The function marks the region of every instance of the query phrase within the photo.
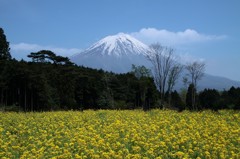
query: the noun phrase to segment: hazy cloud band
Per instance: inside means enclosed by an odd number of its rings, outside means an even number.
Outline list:
[[[224,35],[210,35],[202,34],[192,29],[187,29],[184,31],[174,32],[163,29],[159,30],[155,28],[142,28],[140,31],[131,33],[132,36],[138,39],[147,44],[155,43],[157,42],[161,43],[165,45],[169,45],[173,46],[177,45],[190,44],[194,43],[211,41],[216,40],[221,40],[226,38],[228,36]]]
[[[68,57],[74,54],[81,52],[81,49],[73,48],[62,48],[50,46],[43,46],[36,44],[20,43],[18,44],[11,44],[11,51],[15,53],[13,54],[20,54],[24,55],[29,54],[32,52],[36,52],[42,50],[50,50],[52,51],[58,55],[64,56],[68,56]]]

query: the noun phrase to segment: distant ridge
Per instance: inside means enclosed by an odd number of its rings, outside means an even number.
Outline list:
[[[205,75],[201,81],[200,80],[199,86],[201,89],[206,88],[212,88],[212,89],[214,88],[218,90],[227,90],[231,87],[233,86],[236,87],[240,87],[240,81],[235,81],[224,77],[209,75],[211,74],[205,74]]]
[[[74,55],[75,56],[70,57],[71,61],[79,65],[98,69],[102,69],[107,71],[111,71],[117,73],[126,73],[130,71],[132,64],[139,65],[145,65],[148,69],[152,67],[151,63],[146,59],[146,55],[150,53],[149,47],[145,44],[131,36],[123,33],[119,33],[119,34],[108,36],[100,40],[82,52]],[[198,90],[203,90],[204,88],[208,88],[220,90],[228,89],[232,86],[236,87],[240,87],[240,82],[238,81],[231,80],[227,78],[206,74],[200,82],[199,80]],[[184,87],[181,78],[180,78],[175,88],[177,91]]]

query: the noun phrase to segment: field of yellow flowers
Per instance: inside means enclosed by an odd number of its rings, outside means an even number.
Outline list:
[[[172,110],[153,110],[146,112],[139,110],[125,110],[121,111],[113,110],[100,110],[96,111],[90,110],[82,112],[73,111],[30,113],[26,113],[0,112],[0,158],[39,158],[43,159],[48,158],[104,158],[108,159],[113,158],[164,158],[168,159],[175,158],[220,158],[224,159],[229,158],[240,158],[240,113],[228,110],[224,110],[216,113],[210,111],[196,112],[185,111],[180,113]]]

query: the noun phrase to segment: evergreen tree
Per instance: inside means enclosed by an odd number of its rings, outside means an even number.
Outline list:
[[[227,108],[239,109],[240,107],[239,103],[240,104],[239,100],[240,102],[240,88],[231,87],[227,93],[227,99],[228,101]]]
[[[151,77],[151,70],[142,65],[143,66],[137,66],[133,64],[132,63],[132,68],[131,72],[136,76],[136,78],[140,79],[142,77]]]
[[[180,96],[176,90],[175,91],[171,93],[172,101],[171,102],[173,103],[171,103],[173,107],[177,108],[179,111],[183,111],[184,109],[184,104]]]
[[[204,91],[200,92],[199,97],[199,101],[201,105],[202,108],[205,109],[209,109],[216,110],[220,109],[221,105],[219,103],[220,95],[218,91],[214,89],[205,89]]]
[[[1,27],[0,30],[0,60],[10,60],[11,58],[9,45],[9,41],[8,43],[5,35],[4,32],[4,31]]]
[[[195,110],[193,103],[192,99],[193,101],[193,95],[196,94],[196,90],[193,84],[190,84],[188,88],[187,94],[186,97],[186,107],[191,110]]]
[[[6,37],[2,28],[0,28],[0,105],[6,105],[7,103],[7,98],[6,100],[7,92],[7,84],[8,80],[5,76],[4,72],[6,72],[7,62],[8,61],[11,59],[9,44],[7,41]]]

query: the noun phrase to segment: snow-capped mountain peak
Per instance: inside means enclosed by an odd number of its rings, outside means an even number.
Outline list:
[[[100,40],[82,52],[71,57],[70,56],[71,61],[79,65],[80,65],[93,68],[101,69],[114,72],[121,73],[125,73],[130,71],[133,64],[138,66],[139,65],[149,65],[149,61],[146,58],[146,54],[149,54],[150,50],[148,46],[128,34],[120,33],[119,34],[108,36]]]
[[[94,44],[83,52],[87,53],[91,53],[105,55],[113,55],[118,56],[132,54],[145,54],[148,52],[149,48],[148,46],[138,40],[127,34],[121,33],[118,34],[109,36],[108,36],[102,39]]]

